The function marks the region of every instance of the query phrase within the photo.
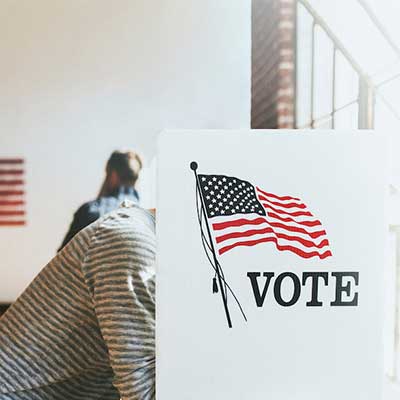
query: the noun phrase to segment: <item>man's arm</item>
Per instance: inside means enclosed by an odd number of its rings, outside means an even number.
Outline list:
[[[123,218],[107,217],[99,226],[92,241],[83,265],[83,271],[90,290],[92,294],[94,304],[102,335],[108,347],[111,365],[115,375],[113,383],[119,391],[122,400],[149,400],[155,398],[155,279],[154,273],[155,251],[155,234],[145,223],[133,221],[131,217]]]

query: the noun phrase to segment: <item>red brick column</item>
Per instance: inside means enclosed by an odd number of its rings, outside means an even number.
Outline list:
[[[253,0],[252,9],[252,107],[251,124],[253,129],[274,128],[295,128],[295,54],[296,44],[295,40],[296,18],[296,0]]]

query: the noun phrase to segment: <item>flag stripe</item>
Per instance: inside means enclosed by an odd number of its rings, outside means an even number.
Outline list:
[[[0,164],[23,164],[24,162],[24,160],[20,158],[1,158],[0,160]]]
[[[6,180],[2,179],[0,181],[0,186],[11,186],[20,185],[24,184],[24,181],[19,179],[15,179],[11,180],[10,179]]]
[[[0,220],[0,226],[21,226],[26,224],[26,221],[24,220]]]
[[[23,175],[24,171],[21,169],[0,169],[0,175]]]
[[[329,243],[327,239],[322,240],[318,243],[308,240],[306,240],[298,236],[292,236],[280,233],[275,233],[277,237],[291,241],[296,241],[307,247],[312,248],[310,247],[315,247],[319,249],[329,245]]]
[[[268,212],[267,211],[268,216],[278,219],[284,222],[296,222],[296,223],[310,227],[321,225],[321,223],[319,220],[307,221],[298,221],[290,217],[286,217],[286,218],[280,216],[274,213]]]
[[[244,225],[248,224],[253,225],[258,225],[266,222],[265,218],[248,219],[244,218],[239,218],[241,219],[227,221],[219,223],[215,223],[212,225],[214,230],[220,230],[225,229],[229,227],[235,227]]]
[[[18,206],[23,205],[26,203],[22,200],[0,200],[0,206]]]
[[[275,212],[287,215],[296,217],[297,216],[309,216],[313,217],[313,215],[308,211],[302,211],[290,212],[285,210],[281,210],[271,206],[267,203],[264,203],[263,201],[262,205],[267,209],[270,209]]]
[[[25,211],[21,210],[0,210],[0,216],[20,216],[25,215]]]
[[[294,208],[305,209],[306,207],[306,205],[302,203],[292,203],[294,202],[289,203],[285,203],[273,201],[269,200],[268,198],[263,195],[259,195],[259,199],[265,201],[269,202],[270,204],[275,205],[280,207],[289,208]]]
[[[22,190],[0,190],[0,196],[7,196],[20,195],[24,195],[24,191]]]
[[[257,229],[248,230],[243,232],[233,232],[222,235],[217,237],[216,240],[217,243],[220,243],[229,239],[245,237],[247,237],[259,234],[270,233],[274,233],[272,229],[273,228],[268,227],[267,228]]]
[[[310,232],[306,230],[299,227],[287,225],[281,223],[275,222],[269,222],[269,224],[273,227],[285,229],[291,232],[296,232],[305,234],[309,236],[314,239],[326,234],[325,230]]]
[[[304,258],[310,258],[316,256],[320,258],[320,259],[324,259],[332,255],[331,250],[327,250],[321,254],[317,251],[305,252],[296,247],[287,245],[280,245],[277,238],[273,237],[265,237],[256,240],[236,242],[230,245],[223,247],[219,250],[219,254],[221,255],[230,250],[236,247],[241,246],[254,246],[254,245],[266,242],[274,242],[278,250],[282,251],[287,250],[295,253],[300,256]]]
[[[289,240],[281,238],[276,237],[273,233],[269,233],[265,234],[261,234],[255,235],[249,237],[237,238],[227,240],[219,244],[216,244],[217,251],[222,248],[228,246],[237,242],[246,241],[252,241],[268,237],[276,238],[280,246],[290,246],[295,247],[300,250],[304,252],[316,251],[320,254],[324,253],[326,250],[330,250],[330,247],[326,245],[321,248],[314,247],[308,247],[296,241]]]
[[[258,190],[258,191],[266,196],[268,196],[278,200],[282,200],[283,201],[287,200],[291,200],[302,201],[298,198],[297,198],[289,196],[278,196],[274,194],[270,193],[264,191],[258,187],[255,188]]]
[[[261,229],[255,229],[249,230],[242,232],[233,232],[222,235],[216,238],[216,242],[219,243],[230,239],[247,237],[256,235],[261,234],[272,233],[275,237],[283,239],[290,241],[295,241],[300,243],[304,246],[309,248],[314,247],[319,248],[319,249],[329,245],[328,240],[324,239],[318,243],[312,242],[314,241],[307,240],[298,236],[293,236],[277,232],[275,232],[272,228],[269,227]]]
[[[273,227],[266,219],[263,224],[256,225],[252,225],[248,224],[236,227],[228,227],[225,229],[217,231],[214,231],[215,236],[218,237],[227,234],[235,232],[244,232],[248,230],[255,229],[261,229],[269,227],[275,232],[289,235],[294,236],[298,236],[306,240],[310,240],[314,242],[320,241],[326,237],[326,235],[322,235],[317,238],[312,238],[308,235],[304,233],[300,232],[295,232],[287,230],[289,229],[278,227]]]

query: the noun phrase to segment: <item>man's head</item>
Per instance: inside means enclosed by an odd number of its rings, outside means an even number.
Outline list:
[[[142,168],[142,161],[140,156],[135,151],[114,151],[108,160],[106,166],[106,177],[100,193],[101,196],[108,195],[120,186],[133,187],[135,186]]]

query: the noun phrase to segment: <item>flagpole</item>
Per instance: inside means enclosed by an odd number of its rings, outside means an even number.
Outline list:
[[[223,285],[221,275],[221,268],[217,259],[209,225],[203,197],[201,192],[197,170],[198,166],[197,162],[190,162],[190,167],[193,171],[195,176],[196,182],[196,187],[200,197],[201,201],[201,208],[206,221],[206,225],[210,243],[211,251],[213,255],[217,277],[224,307],[229,329],[232,328],[232,324],[230,315],[227,303],[227,299],[225,291]]]

